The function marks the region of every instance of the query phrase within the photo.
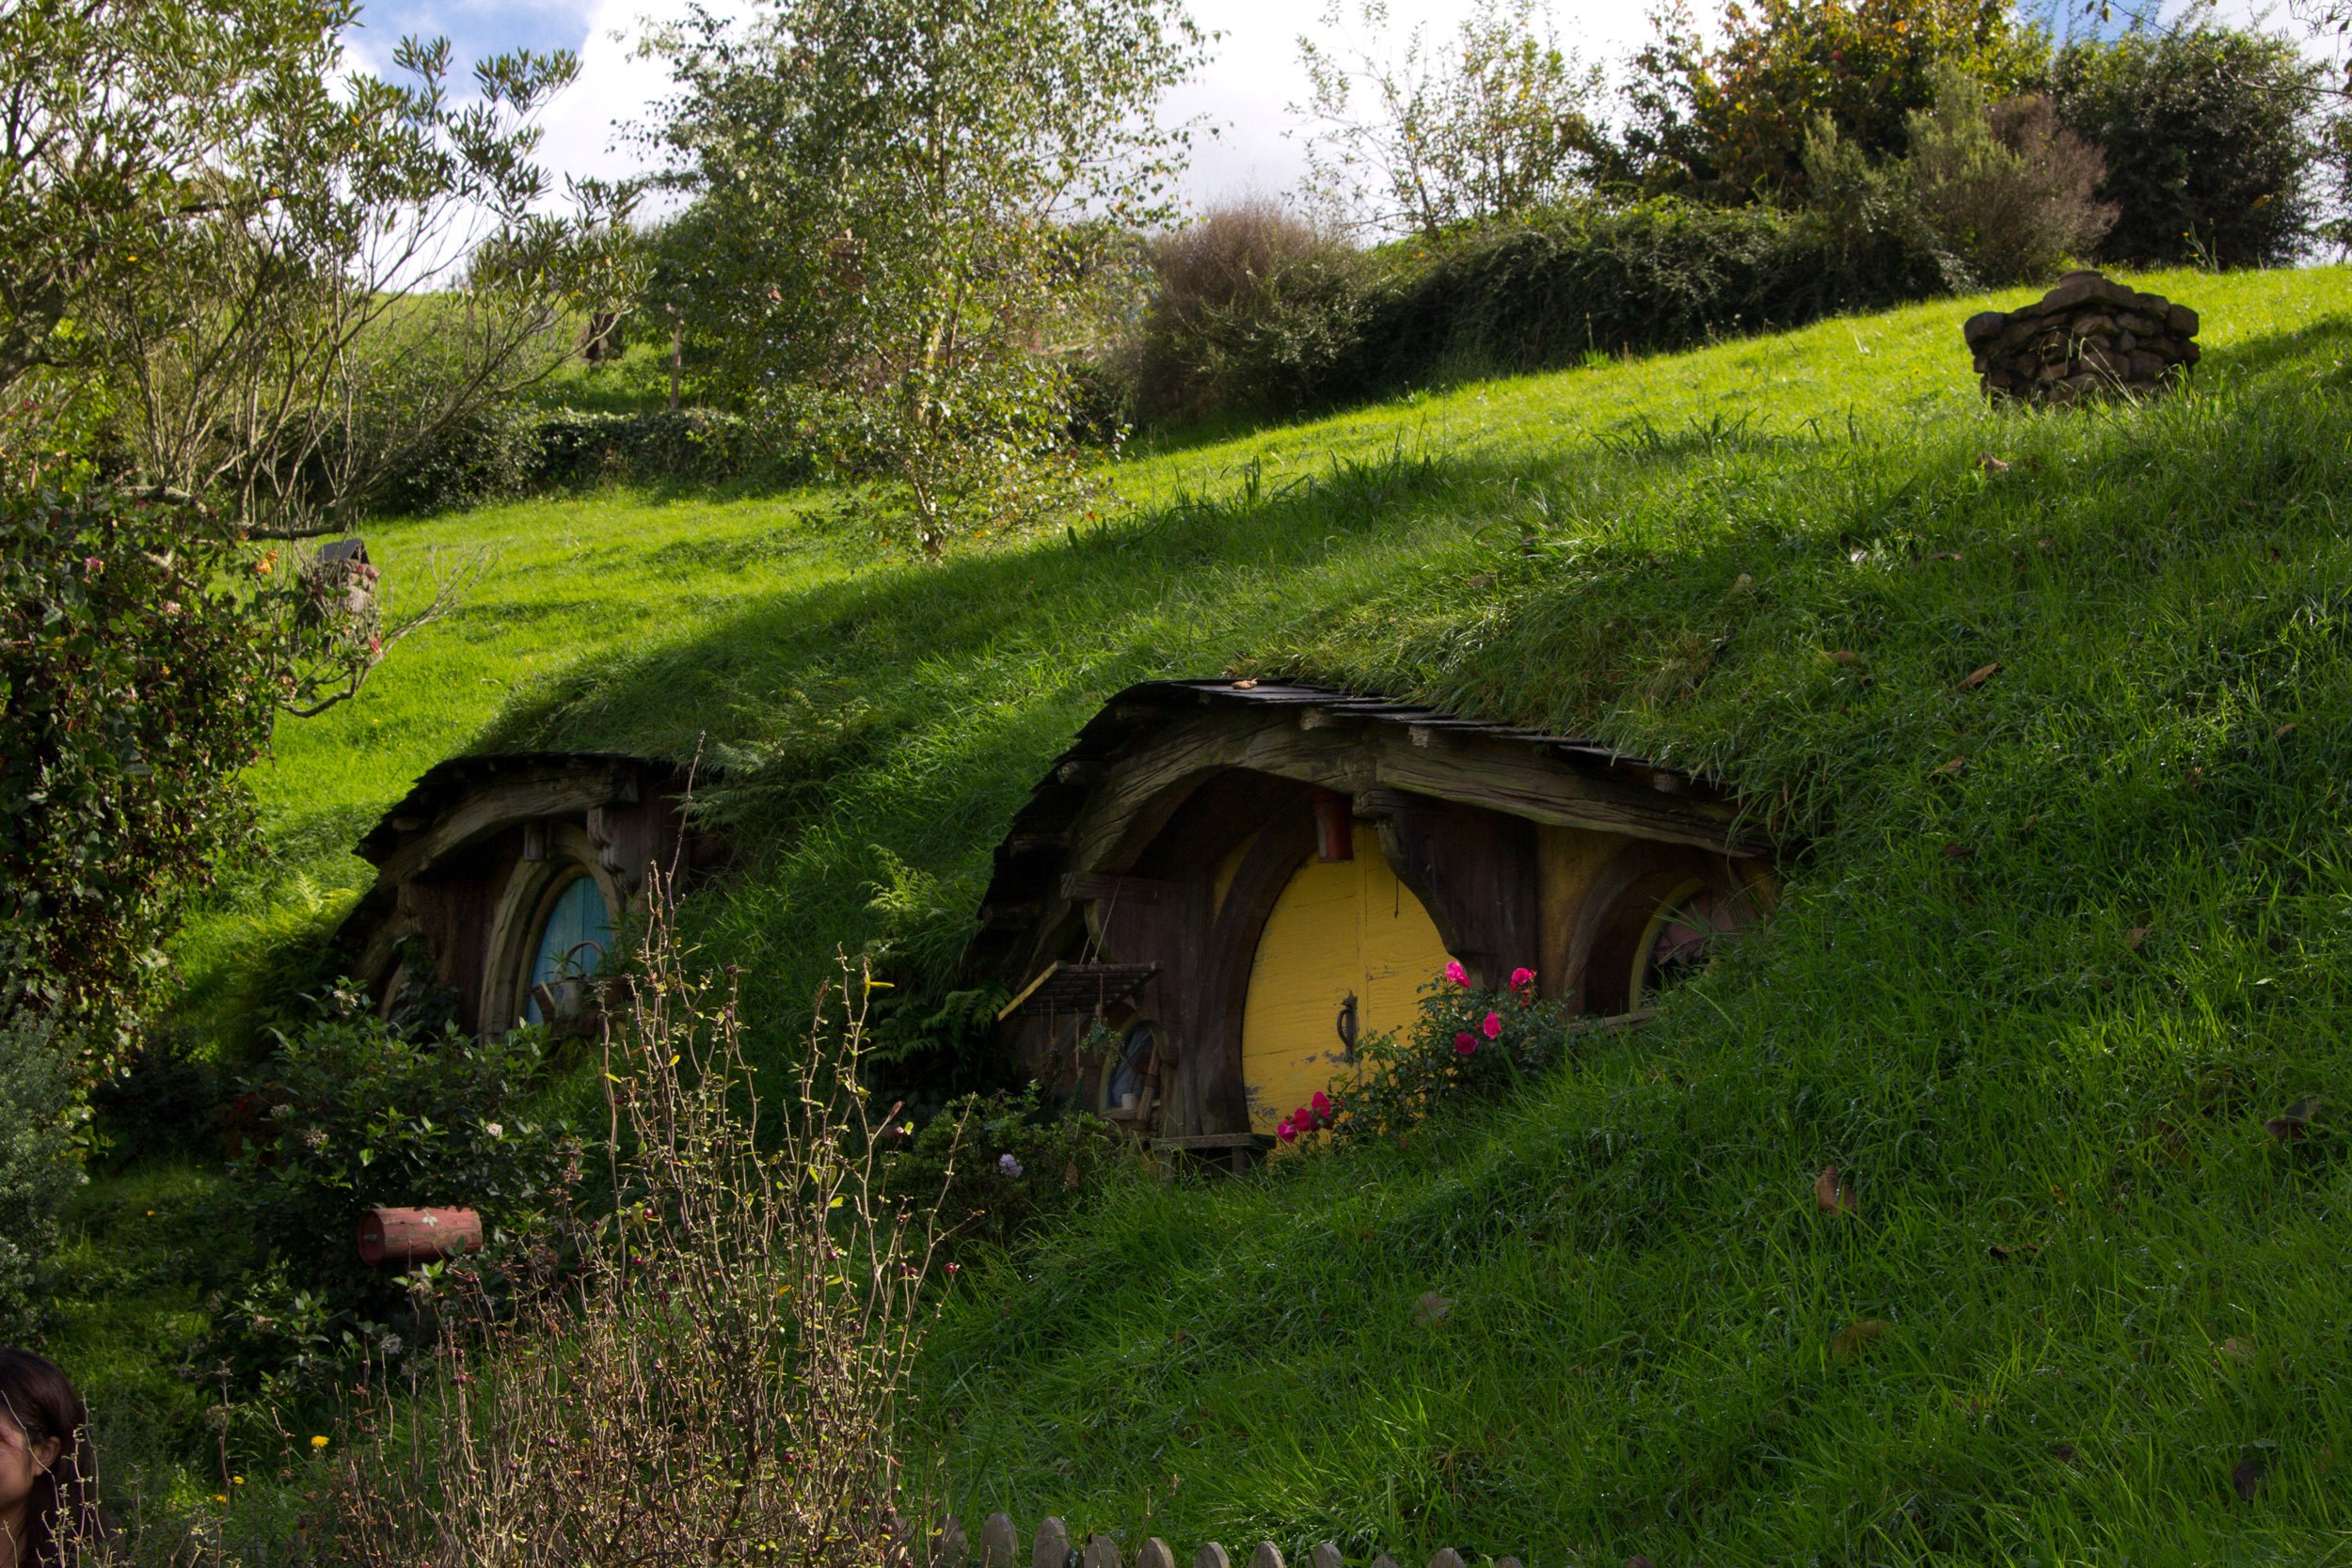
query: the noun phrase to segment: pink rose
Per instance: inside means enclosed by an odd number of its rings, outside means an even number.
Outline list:
[[[1444,974],[1446,979],[1459,986],[1468,987],[1470,983],[1467,974],[1462,964],[1457,960],[1450,960],[1445,967]]]
[[[1466,1056],[1474,1053],[1478,1047],[1477,1037],[1467,1030],[1456,1035],[1454,1041],[1454,1048],[1458,1054]]]
[[[1487,1039],[1492,1040],[1498,1038],[1502,1031],[1502,1022],[1498,1013],[1490,1011],[1486,1017],[1481,1026],[1482,1031]]]
[[[1311,1108],[1317,1117],[1327,1116],[1332,1112],[1332,1103],[1323,1091],[1318,1090],[1313,1093],[1311,1100]]]
[[[1278,1127],[1277,1135],[1284,1143],[1295,1142],[1298,1134],[1296,1128],[1286,1120]]]
[[[1533,985],[1536,978],[1535,972],[1529,968],[1521,967],[1514,970],[1510,977],[1510,986],[1515,991]]]

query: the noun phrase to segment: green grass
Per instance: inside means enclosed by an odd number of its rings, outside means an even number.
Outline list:
[[[707,951],[742,964],[779,1040],[833,946],[890,937],[909,964],[955,950],[1000,829],[1044,764],[1104,696],[1135,678],[1234,671],[1309,674],[1599,738],[1730,779],[1793,838],[1786,901],[1769,930],[1674,1000],[1656,1025],[1508,1104],[1450,1117],[1414,1143],[1202,1187],[1119,1182],[1073,1230],[965,1286],[941,1330],[924,1392],[958,1506],[1168,1534],[1615,1561],[2028,1562],[2352,1560],[2351,1164],[2332,1111],[2305,1144],[2276,1146],[2261,1123],[2300,1094],[2347,1100],[2352,890],[2352,320],[2342,270],[2149,279],[2203,312],[2206,358],[2188,395],[2056,418],[1982,406],[1956,327],[1981,301],[1946,302],[1679,356],[1462,388],[1132,459],[1102,517],[922,566],[820,525],[807,497],[540,502],[372,531],[395,586],[435,547],[487,546],[496,564],[460,613],[405,646],[357,702],[282,736],[256,779],[276,859],[223,892],[183,954],[215,1018],[230,1018],[364,879],[343,847],[429,762],[481,745],[611,746],[716,756],[750,862],[692,914]],[[1812,1212],[1812,1173],[1833,1162],[1856,1174],[1862,1216],[1834,1224]],[[1851,1363],[1827,1354],[1843,1326],[1874,1318],[1892,1328]],[[1458,1303],[1435,1329],[1409,1309],[1429,1290]],[[2230,1481],[2249,1457],[2266,1465],[2251,1503]],[[1964,695],[1953,683],[1994,659],[2003,673]]]

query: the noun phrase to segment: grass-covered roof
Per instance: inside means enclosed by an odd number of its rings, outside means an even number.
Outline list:
[[[963,1288],[935,1350],[927,1401],[960,1503],[1155,1531],[1677,1560],[2199,1561],[2341,1553],[2352,1439],[2352,1162],[2329,1113],[2288,1144],[2263,1124],[2299,1096],[2352,1097],[2352,316],[2342,270],[2146,279],[2202,314],[2204,358],[2186,395],[2054,416],[1984,406],[1958,324],[2029,294],[1941,303],[1661,358],[1463,388],[1129,459],[1099,516],[925,565],[897,560],[803,497],[599,496],[376,527],[368,544],[395,589],[431,549],[488,548],[493,565],[460,613],[415,640],[356,703],[284,734],[259,778],[278,858],[220,898],[184,955],[217,1001],[365,883],[348,846],[429,765],[464,749],[607,749],[724,762],[707,804],[735,822],[748,857],[693,917],[706,953],[744,966],[780,1037],[833,949],[883,940],[911,973],[960,951],[997,839],[1036,777],[1108,695],[1139,679],[1242,673],[1307,678],[1601,743],[1725,782],[1806,845],[1772,927],[1668,1002],[1657,1022],[1504,1106],[1438,1122],[1410,1148],[1303,1161],[1214,1189],[1119,1183],[1070,1234]],[[1858,1218],[1816,1212],[1814,1173],[1835,1163],[1857,1182]],[[1850,1360],[1830,1346],[1865,1320],[1890,1326]],[[1431,1290],[1457,1304],[1434,1326],[1410,1310]]]

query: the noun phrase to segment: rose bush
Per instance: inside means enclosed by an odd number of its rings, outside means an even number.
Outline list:
[[[1451,1100],[1491,1095],[1560,1063],[1568,1055],[1571,997],[1540,997],[1534,970],[1517,968],[1501,990],[1476,987],[1460,962],[1453,962],[1422,989],[1418,1018],[1401,1037],[1395,1031],[1375,1032],[1358,1041],[1356,1070],[1329,1099],[1320,1093],[1284,1123],[1279,1135],[1289,1144],[1311,1132],[1327,1131],[1335,1138],[1392,1136],[1407,1131]]]

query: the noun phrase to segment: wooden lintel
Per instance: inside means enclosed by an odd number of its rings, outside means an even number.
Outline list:
[[[1583,777],[1558,763],[1496,747],[1467,748],[1439,757],[1400,742],[1382,748],[1377,773],[1381,784],[1542,822],[1604,830],[1658,841],[1679,843],[1718,852],[1755,854],[1770,851],[1768,841],[1731,832],[1735,813],[1720,803],[1661,797],[1654,791],[1627,784],[1614,785]]]
[[[1459,744],[1458,736],[1451,730],[1440,726],[1424,724],[1407,725],[1409,741],[1413,746],[1429,750],[1452,750]]]
[[[1367,721],[1360,716],[1338,712],[1312,706],[1302,709],[1299,715],[1299,726],[1302,730],[1339,729],[1343,730],[1359,728]]]
[[[1017,854],[1065,849],[1070,842],[1068,832],[1064,831],[1046,832],[1021,832],[1009,835],[1007,847],[1010,853]]]
[[[1063,784],[1075,785],[1090,784],[1100,781],[1106,769],[1106,763],[1096,759],[1074,759],[1060,764],[1055,770],[1056,780]]]
[[[1037,917],[1041,911],[1041,906],[1034,902],[996,905],[983,905],[979,912],[980,924],[985,927],[997,927],[1026,925]]]
[[[1062,897],[1074,901],[1116,902],[1131,905],[1156,905],[1174,898],[1180,891],[1175,883],[1142,877],[1093,872],[1074,872],[1063,876],[1060,890]]]

